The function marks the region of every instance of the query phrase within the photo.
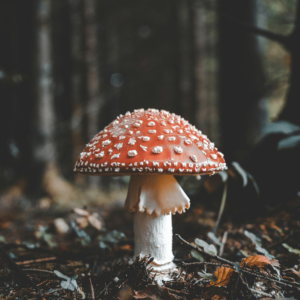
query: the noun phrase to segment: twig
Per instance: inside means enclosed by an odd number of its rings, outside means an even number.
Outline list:
[[[251,288],[250,288],[248,284],[243,277],[244,276],[240,276],[240,278],[242,282],[247,288],[251,294],[256,300],[257,298],[257,297],[253,292]]]
[[[227,238],[228,233],[226,230],[223,235],[222,242],[221,247],[220,245],[219,256],[222,257],[224,250],[225,245]]]
[[[243,283],[251,293],[255,293],[265,296],[273,298],[271,297],[274,297],[270,294],[254,289],[249,287],[249,286],[241,276],[240,278]],[[257,298],[254,294],[253,296],[256,298]]]
[[[251,292],[259,294],[265,296],[273,298],[271,297],[274,297],[270,294],[260,291],[259,291],[255,289],[253,289],[249,287],[249,289]]]
[[[264,275],[251,270],[252,271],[246,270],[248,269],[243,269],[242,273],[243,272],[244,272],[254,276],[260,277],[260,278],[276,282],[276,283],[290,287],[294,286],[299,287],[300,285],[300,284],[296,283],[294,283],[287,281],[283,279],[280,280],[282,281],[279,281],[270,277]]]
[[[47,258],[43,258],[32,260],[24,261],[20,262],[16,262],[17,265],[22,265],[36,263],[49,261],[58,259],[56,258],[58,257],[49,257]]]
[[[219,212],[217,220],[213,230],[213,233],[216,233],[218,226],[220,222],[221,218],[222,217],[225,206],[227,194],[227,179],[224,184],[224,188],[222,198]]]
[[[95,300],[95,297],[94,290],[91,278],[89,278],[91,291],[91,296],[92,300]]]
[[[232,267],[227,264],[223,264],[210,262],[200,262],[186,263],[182,262],[183,267],[184,266],[197,265],[210,265],[224,267],[230,267],[230,268]]]
[[[95,257],[94,262],[91,273],[93,275],[95,273],[96,265],[97,267],[98,253]]]
[[[32,272],[42,272],[47,273],[54,274],[53,271],[44,270],[38,269],[22,269],[23,271]]]
[[[42,282],[36,285],[39,286],[43,284],[48,281],[50,280],[47,279]]]
[[[181,294],[190,295],[192,294],[181,291],[178,291],[165,286],[163,287],[173,292],[175,292]]]
[[[267,249],[270,249],[278,245],[280,245],[284,242],[285,242],[290,238],[292,237],[294,233],[292,229],[291,233],[280,240],[271,244],[266,246]]]

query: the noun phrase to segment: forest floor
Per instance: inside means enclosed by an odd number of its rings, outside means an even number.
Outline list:
[[[149,269],[150,257],[133,259],[133,231],[132,214],[125,211],[119,201],[111,205],[104,204],[90,208],[73,207],[68,210],[60,208],[58,205],[50,206],[41,201],[38,205],[32,205],[19,195],[2,195],[0,201],[0,299],[180,299],[300,299],[300,197],[273,210],[266,216],[257,218],[246,224],[236,224],[225,218],[214,235],[212,231],[218,214],[196,201],[184,215],[174,215],[173,220],[174,241],[173,248],[178,271],[173,273],[173,279],[157,286],[154,276]]]

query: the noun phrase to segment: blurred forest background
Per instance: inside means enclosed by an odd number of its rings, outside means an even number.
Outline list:
[[[50,205],[51,201],[61,201],[68,205],[69,201],[81,201],[85,196],[100,202],[97,190],[105,191],[105,197],[117,198],[118,192],[128,183],[126,177],[112,178],[92,178],[73,174],[73,165],[80,152],[95,134],[119,115],[138,108],[150,108],[163,109],[179,114],[205,133],[225,155],[227,163],[239,161],[255,178],[262,191],[264,185],[278,195],[277,183],[285,180],[280,175],[289,174],[299,165],[299,153],[283,151],[289,146],[299,148],[300,117],[297,109],[300,93],[299,81],[300,63],[300,10],[296,0],[80,0],[10,0],[0,2],[0,185],[2,194],[29,195],[31,199],[40,199],[40,205]],[[292,179],[287,175],[289,185],[279,184],[294,195],[297,191],[299,176]],[[73,191],[75,187],[89,192],[83,195]],[[279,143],[292,136],[292,143]],[[266,144],[257,144],[265,139],[273,134]]]

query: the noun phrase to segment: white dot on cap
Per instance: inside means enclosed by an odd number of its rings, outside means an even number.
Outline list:
[[[152,153],[153,153],[157,154],[162,152],[163,150],[164,149],[160,146],[157,146],[152,149]]]
[[[128,155],[129,157],[133,157],[137,155],[137,151],[135,150],[130,150],[129,152],[128,150]]]
[[[193,162],[197,162],[197,158],[196,155],[191,155],[190,158]]]
[[[179,154],[182,153],[183,153],[183,149],[180,147],[174,147],[174,151]]]

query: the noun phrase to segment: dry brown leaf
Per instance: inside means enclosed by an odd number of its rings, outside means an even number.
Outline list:
[[[270,260],[271,265],[274,267],[280,268],[280,264],[278,260],[274,259]]]
[[[102,228],[102,224],[100,220],[98,218],[98,214],[96,213],[91,214],[87,211],[83,209],[79,208],[74,208],[73,210],[74,212],[82,217],[76,219],[76,223],[77,223],[80,229],[86,228],[88,225],[89,224],[95,228],[95,229],[99,230]]]
[[[268,259],[268,258],[262,255],[256,255],[254,256],[250,256],[241,260],[240,266],[241,268],[246,267],[250,268],[255,267],[261,268],[267,265],[267,264],[271,265],[271,263]]]
[[[234,271],[233,269],[225,267],[220,267],[222,268],[218,268],[213,275],[218,279],[214,282],[211,281],[207,286],[226,286],[230,281],[230,279]]]
[[[92,214],[94,215],[90,215],[87,217],[90,224],[95,228],[99,230],[101,229],[102,225],[100,221],[97,217],[97,213],[96,215]]]
[[[79,228],[79,229],[83,229],[87,227],[89,223],[87,218],[83,217],[78,218],[76,219],[76,223]]]

